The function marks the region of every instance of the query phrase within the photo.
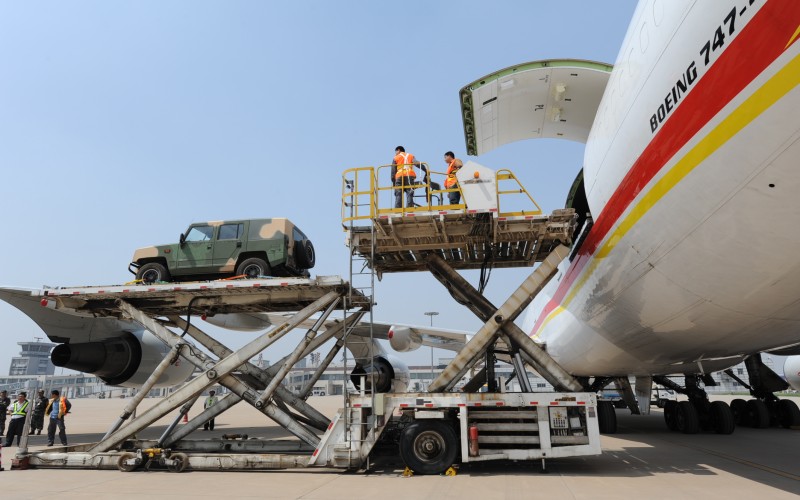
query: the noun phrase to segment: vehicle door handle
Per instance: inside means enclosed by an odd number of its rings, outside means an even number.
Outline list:
[[[240,241],[236,243],[236,247],[239,248],[243,247],[242,246],[242,241],[241,243]]]

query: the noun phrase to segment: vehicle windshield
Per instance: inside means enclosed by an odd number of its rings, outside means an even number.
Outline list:
[[[195,226],[190,228],[189,232],[186,236],[185,241],[189,242],[206,241],[211,240],[213,236],[213,227],[209,226]]]

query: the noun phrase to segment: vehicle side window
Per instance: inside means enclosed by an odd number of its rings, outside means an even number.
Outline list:
[[[220,226],[218,238],[220,240],[236,240],[241,239],[244,223],[239,223],[237,224],[225,224]]]
[[[207,241],[212,240],[213,234],[213,226],[195,226],[190,229],[184,241],[190,242]]]

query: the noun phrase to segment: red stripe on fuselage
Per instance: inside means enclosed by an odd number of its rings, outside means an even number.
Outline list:
[[[774,0],[766,3],[699,80],[654,137],[628,172],[598,217],[553,297],[543,309],[533,326],[532,334],[541,323],[562,301],[575,281],[622,215],[642,190],[676,153],[693,137],[737,95],[771,64],[786,48],[800,21],[800,1],[784,0]]]

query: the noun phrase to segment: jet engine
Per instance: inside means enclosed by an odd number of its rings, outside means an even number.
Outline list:
[[[365,390],[371,392],[371,381],[374,380],[375,392],[382,393],[390,392],[399,393],[406,392],[410,381],[410,372],[408,366],[397,358],[388,356],[375,356],[370,363],[358,363],[351,373],[351,380],[356,388],[360,389],[362,378],[365,380]]]
[[[148,331],[140,331],[135,333],[120,332],[120,335],[89,342],[73,342],[61,344],[55,347],[51,353],[53,365],[96,375],[109,385],[132,387],[140,387],[171,349]],[[194,369],[193,365],[179,358],[176,363],[170,365],[156,383],[156,387],[171,386],[184,381],[190,376]]]
[[[390,344],[393,349],[398,352],[409,352],[418,349],[422,344],[422,336],[411,329],[407,327],[397,326],[392,326],[388,333]]]
[[[787,383],[794,389],[800,391],[800,356],[789,356],[786,360],[784,366],[784,373]]]

